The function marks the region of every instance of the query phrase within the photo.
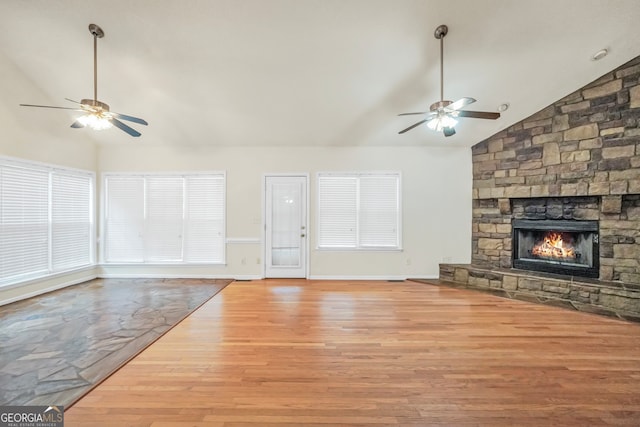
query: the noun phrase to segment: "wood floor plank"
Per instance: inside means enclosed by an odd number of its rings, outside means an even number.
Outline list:
[[[93,426],[105,418],[117,425],[155,426],[376,425],[534,426],[547,425],[640,425],[640,324],[502,298],[476,292],[411,282],[268,280],[232,284],[64,413],[67,426]]]

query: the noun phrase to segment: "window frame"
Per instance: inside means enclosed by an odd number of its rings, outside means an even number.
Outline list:
[[[0,156],[0,167],[19,169],[46,174],[47,180],[46,201],[41,201],[46,205],[47,217],[46,225],[47,229],[46,234],[46,261],[47,267],[32,273],[27,272],[14,276],[10,279],[6,278],[0,278],[0,289],[7,289],[43,280],[47,280],[96,267],[96,235],[95,212],[96,188],[96,174],[92,171],[53,164],[4,156]],[[54,193],[56,186],[54,182],[56,176],[62,176],[80,178],[88,184],[88,193],[83,195],[87,198],[86,215],[88,229],[83,237],[88,238],[82,243],[86,244],[87,256],[87,263],[65,266],[59,267],[62,263],[60,259],[54,260],[59,254],[52,251],[58,242],[54,242],[56,235],[64,237],[64,234],[54,233],[54,225],[61,225],[56,219],[61,219],[53,212],[61,205],[53,203],[57,200],[57,193],[54,201]],[[2,188],[0,188],[0,208],[3,204],[2,195]]]
[[[195,172],[107,172],[101,173],[102,194],[100,212],[100,236],[99,254],[100,264],[106,266],[164,266],[169,265],[176,266],[199,265],[226,265],[226,255],[227,251],[226,236],[227,214],[227,180],[226,171],[199,171]],[[107,181],[109,177],[132,178],[143,178],[143,222],[142,226],[143,232],[147,233],[147,178],[172,178],[179,177],[183,178],[182,209],[183,220],[182,225],[182,260],[148,261],[145,252],[146,243],[142,239],[143,251],[142,261],[108,261],[107,256],[108,247],[107,236],[107,220],[108,196]],[[199,178],[213,177],[222,179],[222,225],[221,230],[222,234],[221,257],[221,261],[185,261],[186,233],[187,226],[186,217],[186,211],[188,191],[186,181],[190,178]]]
[[[394,252],[403,251],[402,236],[403,211],[402,194],[402,173],[399,171],[351,171],[347,172],[318,172],[316,175],[316,224],[315,228],[316,234],[315,245],[315,249],[319,251],[346,252],[378,252],[382,251],[389,252]],[[360,178],[365,177],[391,177],[397,178],[397,201],[396,246],[363,246],[360,232],[361,214],[360,205],[361,207]],[[348,178],[352,178],[356,179],[356,198],[355,202],[356,206],[355,219],[356,228],[355,235],[356,246],[321,246],[321,228],[322,224],[321,213],[321,194],[320,187],[322,177]]]

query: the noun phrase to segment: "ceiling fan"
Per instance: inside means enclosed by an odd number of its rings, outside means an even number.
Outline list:
[[[86,126],[96,130],[106,129],[114,126],[134,137],[138,137],[142,134],[121,121],[123,120],[143,125],[149,125],[146,121],[140,118],[135,117],[110,111],[109,105],[97,99],[97,39],[104,37],[104,32],[97,24],[90,24],[88,28],[93,37],[94,59],[93,63],[94,67],[93,79],[94,87],[93,99],[83,99],[79,102],[66,98],[64,99],[79,105],[76,107],[65,107],[27,104],[19,104],[28,107],[50,108],[70,110],[86,113],[76,120],[71,126],[73,128],[82,128]]]
[[[486,119],[496,119],[500,117],[500,113],[494,112],[486,112],[462,110],[460,109],[476,101],[475,99],[467,97],[458,100],[454,102],[448,100],[444,100],[443,81],[443,40],[448,32],[448,27],[445,25],[441,25],[436,28],[434,34],[435,38],[440,40],[440,101],[433,103],[429,108],[429,112],[402,113],[398,116],[413,115],[425,115],[424,119],[399,132],[400,135],[426,122],[429,128],[436,131],[443,131],[445,138],[455,134],[454,126],[457,124],[456,118],[462,117]]]

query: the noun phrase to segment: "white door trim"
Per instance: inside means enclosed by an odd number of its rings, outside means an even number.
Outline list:
[[[309,173],[264,173],[262,177],[262,190],[261,195],[262,215],[261,238],[262,245],[261,249],[262,257],[262,277],[267,277],[267,272],[266,253],[267,249],[266,244],[266,228],[267,224],[266,205],[267,177],[301,177],[305,178],[306,186],[305,190],[306,196],[306,211],[305,215],[306,229],[306,238],[304,243],[305,247],[305,278],[309,280],[310,274],[310,267],[309,263],[310,259],[309,251],[310,245],[310,233],[311,229],[309,221],[310,209],[310,195],[309,191],[310,187],[310,177]]]

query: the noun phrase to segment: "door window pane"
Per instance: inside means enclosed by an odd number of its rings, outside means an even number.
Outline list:
[[[300,265],[300,248],[301,240],[300,236],[302,232],[300,223],[301,213],[301,190],[300,185],[294,184],[274,183],[272,189],[272,198],[271,202],[272,210],[272,246],[271,250],[272,256],[272,265],[279,266],[296,267]]]

